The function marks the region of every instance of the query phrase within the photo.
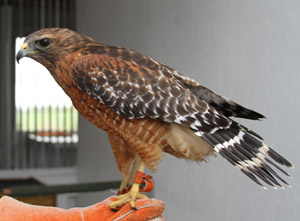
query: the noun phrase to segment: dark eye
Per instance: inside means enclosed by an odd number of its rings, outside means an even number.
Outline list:
[[[49,38],[46,38],[39,40],[38,45],[39,43],[39,46],[43,47],[47,47],[50,43],[50,39]]]

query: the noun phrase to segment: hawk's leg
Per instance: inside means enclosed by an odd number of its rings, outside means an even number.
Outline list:
[[[130,205],[133,209],[135,207],[135,203],[136,199],[143,199],[148,197],[140,193],[139,191],[140,187],[140,184],[134,182],[128,193],[127,193],[117,196],[117,201],[112,202],[109,206],[113,209],[117,209],[115,208],[120,207],[126,204],[126,203],[130,203]],[[143,173],[145,169],[145,165],[142,161],[139,165],[138,170],[136,170]]]
[[[123,176],[119,191],[118,191],[117,195],[120,195],[128,192],[132,184],[133,178],[134,180],[135,173],[139,168],[139,166],[141,163],[142,162],[140,158],[136,155],[134,161],[133,159],[129,169],[125,170],[128,172],[122,172],[122,176]],[[121,168],[123,169],[122,166]]]
[[[132,153],[128,147],[128,143],[113,132],[108,132],[108,137],[110,141],[113,152],[117,163],[118,167],[122,174],[122,180],[119,191],[118,190],[118,195],[126,192],[127,186],[129,182],[131,179],[131,172],[134,168],[134,166],[136,163],[135,155]],[[134,169],[137,170],[137,167]]]
[[[119,189],[117,193],[117,195],[120,195],[125,193],[128,192],[128,187],[129,189],[128,185],[131,175],[131,173],[126,174],[128,175],[123,176],[121,184]]]
[[[121,191],[125,189],[126,189],[128,183],[129,177],[130,174],[129,174],[125,177],[123,177],[120,187],[119,191]]]

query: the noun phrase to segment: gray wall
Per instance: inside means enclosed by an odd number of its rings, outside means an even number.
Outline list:
[[[78,0],[77,22],[79,32],[85,35],[89,35],[100,41],[115,45],[121,45],[144,53],[178,70],[182,73],[195,79],[212,89],[242,104],[266,115],[267,119],[260,122],[241,121],[262,135],[267,143],[288,158],[295,164],[296,169],[289,171],[296,179],[287,179],[294,187],[283,190],[264,190],[234,168],[220,156],[200,165],[166,156],[154,177],[156,182],[155,197],[166,202],[166,220],[299,220],[300,215],[299,154],[299,117],[300,103],[299,99],[300,67],[300,2],[281,0],[255,0],[251,1],[233,0],[186,0],[153,0],[149,1],[135,0],[120,1]],[[79,181],[108,180],[120,178],[105,134],[81,119],[80,124]],[[101,200],[112,193],[107,192],[101,195],[86,194],[80,198],[80,204],[84,205]]]

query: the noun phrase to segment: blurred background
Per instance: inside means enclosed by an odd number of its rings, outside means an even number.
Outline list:
[[[106,192],[95,188],[85,188],[85,193],[62,191],[59,187],[67,185],[85,184],[77,186],[80,191],[91,184],[109,181],[117,181],[121,179],[106,134],[79,116],[68,99],[43,67],[29,59],[23,59],[17,66],[14,57],[25,37],[33,31],[47,27],[66,27],[111,45],[118,45],[133,49],[156,59],[174,68],[183,74],[193,78],[205,86],[245,106],[264,114],[268,118],[258,122],[239,120],[262,136],[268,144],[292,162],[296,169],[287,171],[295,178],[287,181],[294,187],[283,190],[262,189],[220,157],[210,158],[209,162],[198,164],[176,159],[172,156],[166,155],[154,177],[155,183],[154,197],[166,202],[165,220],[299,220],[300,215],[299,155],[300,91],[300,1],[270,0],[150,0],[0,0],[0,174],[0,190],[13,191],[16,186],[31,186],[50,187],[56,185],[56,191],[46,194],[31,195],[19,189],[15,196],[24,201],[38,204],[58,206],[64,208],[89,205],[103,200],[114,193],[110,189],[115,187],[113,182]]]

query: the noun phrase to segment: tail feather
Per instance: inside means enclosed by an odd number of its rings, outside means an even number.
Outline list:
[[[281,164],[282,165],[292,168],[293,168],[293,165],[279,154],[274,150],[270,148],[269,149],[267,152],[267,156],[268,155],[277,162]]]
[[[251,135],[261,140],[263,140],[263,139],[260,135],[244,126],[234,121],[232,123],[232,127],[236,127],[238,129],[243,129],[241,130],[245,131]]]
[[[289,177],[291,177],[290,174],[289,174],[284,170],[272,161],[270,159],[266,158],[266,161],[276,168],[277,169],[282,173]]]
[[[279,154],[274,150],[269,147],[258,140],[254,138],[254,137],[249,134],[246,133],[244,136],[244,138],[245,142],[251,144],[256,147],[258,147],[258,151],[265,154],[269,156],[275,161],[280,164],[288,167],[293,168],[293,165],[287,160]]]
[[[220,153],[220,155],[226,159],[232,164],[239,169],[246,175],[259,185],[263,187],[263,184],[259,182],[257,178],[274,188],[278,187],[283,188],[280,182],[284,183],[285,185],[290,186],[272,167],[274,167],[287,176],[290,175],[275,163],[277,163],[289,167],[293,167],[292,164],[279,154],[269,147],[258,140],[259,137],[251,134],[248,129],[236,123],[228,129],[216,131],[215,133],[206,133],[196,132],[195,134],[199,136],[212,146],[216,152]]]
[[[247,171],[243,169],[240,169],[241,171],[242,172],[251,179],[255,182],[260,186],[265,189],[266,189],[257,179],[252,173]]]

